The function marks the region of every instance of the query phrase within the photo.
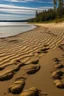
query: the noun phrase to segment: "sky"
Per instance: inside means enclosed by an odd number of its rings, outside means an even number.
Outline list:
[[[53,8],[53,0],[0,0],[0,20],[24,20],[35,17],[35,13],[37,9],[38,12],[44,11],[42,10],[47,10],[51,8]]]

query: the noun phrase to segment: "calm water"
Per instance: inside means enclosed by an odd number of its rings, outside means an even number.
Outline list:
[[[31,25],[24,22],[0,22],[0,38],[3,37],[13,36],[26,31],[31,30],[37,27],[33,26],[35,25]]]

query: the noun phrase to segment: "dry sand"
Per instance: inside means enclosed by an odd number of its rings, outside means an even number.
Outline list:
[[[39,27],[31,31],[20,34],[16,36],[5,38],[1,38],[0,41],[0,96],[15,96],[14,94],[8,92],[8,89],[13,83],[14,85],[15,79],[20,78],[19,80],[21,81],[22,78],[19,77],[27,78],[26,79],[24,83],[23,90],[28,89],[32,87],[35,87],[43,91],[43,92],[48,94],[48,96],[64,96],[64,88],[57,88],[54,84],[54,79],[52,77],[52,72],[56,70],[62,70],[60,71],[64,72],[64,40],[64,23],[59,23],[61,24],[35,24]],[[57,62],[54,58],[58,59],[60,60],[59,64],[62,64],[63,66],[61,69],[57,68],[54,66],[58,63]],[[61,77],[62,83],[64,83],[64,76]],[[18,95],[20,94],[16,95],[16,96],[20,96]]]

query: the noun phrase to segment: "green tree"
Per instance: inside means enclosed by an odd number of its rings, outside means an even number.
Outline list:
[[[63,0],[58,0],[58,14],[60,18],[62,17],[63,13]]]
[[[53,0],[54,6],[54,10],[56,10],[57,2],[57,0]]]
[[[38,17],[38,12],[36,10],[36,17]]]

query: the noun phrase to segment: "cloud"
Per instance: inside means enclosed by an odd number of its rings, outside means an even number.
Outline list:
[[[33,15],[18,15],[6,14],[0,14],[0,20],[23,20],[27,19],[32,18],[35,16]]]
[[[33,11],[21,9],[9,8],[0,8],[0,12],[3,12],[16,14],[35,14],[35,11]]]
[[[47,10],[51,8],[52,8],[54,7],[50,7],[44,6],[46,7],[40,7],[36,8],[28,7],[18,6],[12,5],[8,4],[10,5],[4,4],[0,4],[0,20],[4,20],[5,19],[6,21],[7,18],[11,20],[13,17],[13,20],[18,19],[24,19],[33,18],[35,15],[36,9],[39,13],[40,12],[44,10]],[[4,15],[4,13],[5,13],[5,14]]]
[[[35,14],[36,9],[39,13],[40,12],[43,10],[46,10],[54,7],[41,7],[37,8],[25,7],[21,7],[13,5],[10,5],[0,4],[0,12],[12,13],[19,14]]]
[[[46,7],[48,6],[42,7],[35,8],[29,7],[24,7],[20,6],[10,5],[0,4],[0,9],[7,9],[11,10],[9,9],[21,10],[29,10],[36,11],[36,10],[39,11],[46,10],[52,8],[54,7]],[[32,11],[30,11],[30,12],[31,12]]]
[[[30,2],[35,0],[5,0],[3,1],[15,2]]]
[[[30,2],[34,2],[45,3],[53,3],[53,1],[49,2],[51,1],[44,0],[46,1],[42,0],[5,0],[3,1],[14,2],[24,2],[22,3]]]

